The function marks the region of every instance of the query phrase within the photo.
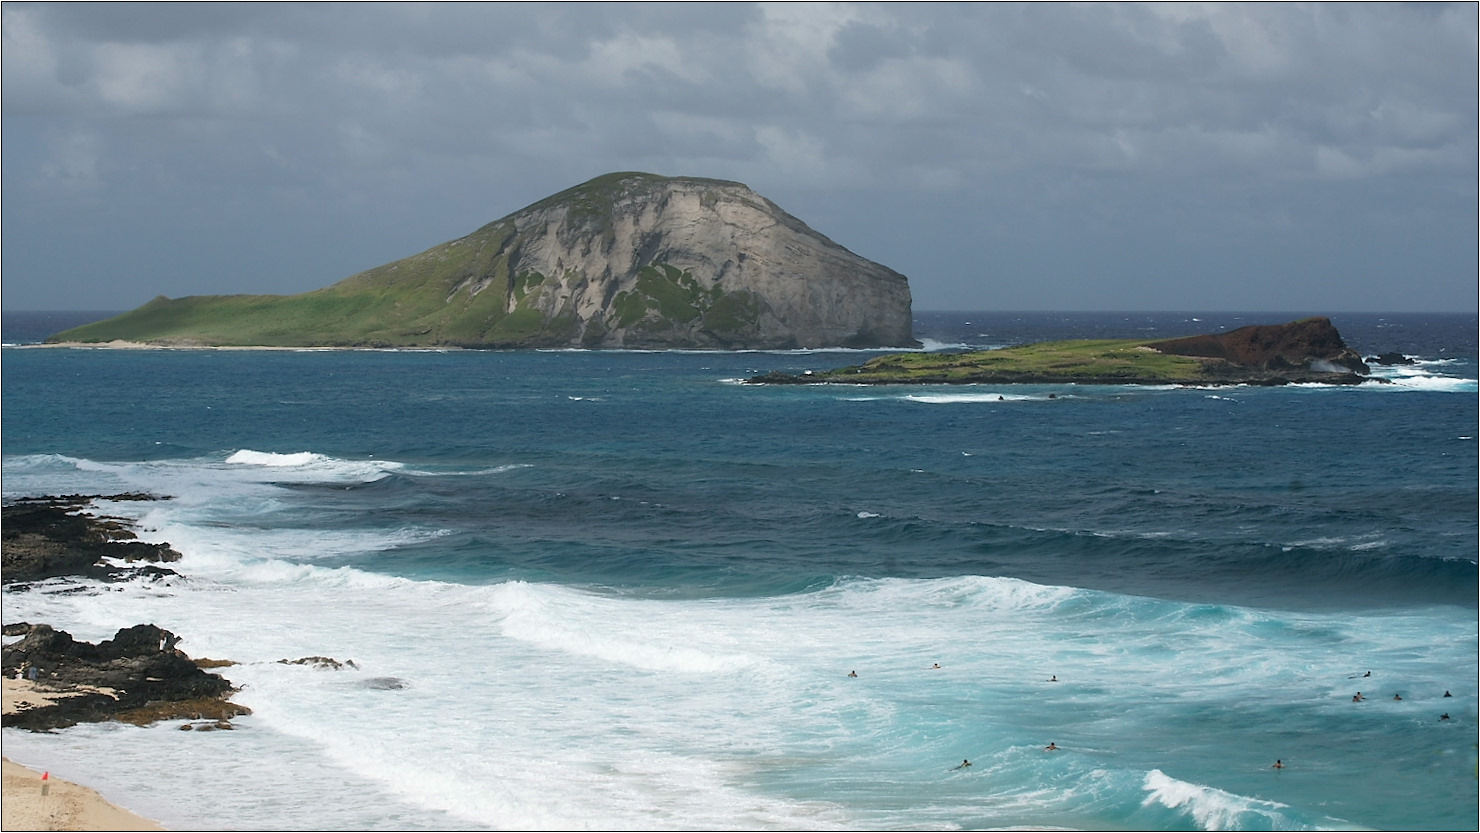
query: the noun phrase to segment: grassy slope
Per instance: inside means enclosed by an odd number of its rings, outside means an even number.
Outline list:
[[[1176,383],[1200,381],[1209,378],[1204,360],[1163,354],[1143,346],[1150,340],[1078,340],[1039,343],[1010,348],[954,354],[911,353],[880,356],[861,365],[811,375],[807,380],[858,383],[901,383],[993,381],[1073,381],[1090,380],[1111,382]]]
[[[218,345],[295,346],[395,345],[482,343],[496,332],[504,313],[508,277],[507,267],[496,254],[509,228],[494,223],[463,239],[444,244],[410,258],[361,273],[325,289],[292,296],[250,295],[160,298],[121,316],[70,330],[53,337],[54,341],[169,341]],[[494,278],[476,297],[464,289],[448,300],[463,279],[486,274]]]
[[[550,319],[519,303],[546,278],[538,273],[510,274],[504,248],[513,232],[512,217],[525,211],[567,204],[571,222],[598,227],[609,222],[615,202],[668,178],[627,171],[606,175],[563,191],[459,239],[348,278],[324,289],[293,296],[248,295],[159,298],[124,315],[58,333],[49,342],[92,342],[125,341],[224,346],[523,346],[567,342],[574,334],[574,317],[558,315]],[[649,325],[661,329],[667,319],[685,324],[703,313],[710,328],[743,330],[756,316],[747,294],[703,293],[690,276],[667,266],[646,268],[631,299],[625,299],[624,327],[656,310],[661,317]],[[483,286],[475,296],[466,286],[470,282]],[[719,180],[697,180],[717,185],[733,185]],[[512,295],[517,308],[506,309]]]

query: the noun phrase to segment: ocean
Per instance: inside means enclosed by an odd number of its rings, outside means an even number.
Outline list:
[[[1418,363],[1374,369],[1390,385],[1185,388],[1143,386],[771,387],[739,384],[753,374],[855,365],[871,352],[143,351],[25,347],[71,319],[6,313],[3,337],[3,496],[146,491],[169,499],[101,505],[184,553],[177,580],[4,592],[4,621],[46,622],[92,642],[144,621],[176,632],[190,656],[223,659],[251,714],[226,733],[94,723],[47,734],[4,729],[4,755],[86,784],[173,829],[1475,829],[1477,825],[1477,324],[1475,314],[1332,315],[1347,343],[1365,355],[1398,350]],[[1175,336],[1300,317],[1249,313],[917,313],[916,336],[935,351],[1060,338]],[[278,662],[312,655],[355,663],[337,671]]]

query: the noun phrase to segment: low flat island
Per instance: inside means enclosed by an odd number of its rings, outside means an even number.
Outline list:
[[[1347,347],[1328,318],[1316,317],[1279,325],[1255,325],[1220,334],[1190,336],[1176,339],[1106,339],[1045,342],[998,349],[953,353],[903,353],[880,356],[859,365],[795,375],[775,371],[751,378],[754,384],[1030,384],[1279,385],[1294,383],[1352,384],[1378,380],[1368,376],[1369,368],[1356,352]]]

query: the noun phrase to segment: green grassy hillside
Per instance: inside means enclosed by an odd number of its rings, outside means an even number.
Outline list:
[[[161,297],[124,315],[60,333],[48,340],[90,342],[115,340],[208,345],[293,346],[407,346],[511,344],[527,342],[552,327],[539,315],[535,321],[505,309],[511,281],[502,245],[512,233],[512,224],[494,223],[460,240],[443,244],[418,255],[361,273],[324,289],[293,296],[260,295]],[[544,280],[537,272],[513,275],[513,286],[523,290]],[[472,280],[483,283],[475,295]]]
[[[1029,383],[1225,385],[1230,384],[1278,385],[1291,382],[1360,383],[1365,377],[1353,372],[1329,372],[1296,367],[1269,369],[1234,363],[1223,359],[1176,355],[1148,347],[1159,340],[1072,340],[1030,344],[1002,349],[957,353],[908,353],[880,356],[860,365],[798,376],[776,372],[752,378],[751,382],[770,384],[996,384]]]
[[[1001,380],[1016,376],[1035,381],[1072,381],[1085,378],[1132,381],[1175,383],[1203,376],[1205,363],[1198,359],[1159,353],[1144,346],[1148,342],[1132,340],[1078,340],[1039,343],[1010,348],[953,354],[925,353],[906,353],[878,357],[862,365],[813,375],[821,381],[844,381],[852,383],[925,382],[969,382],[985,378]]]
[[[551,276],[517,267],[520,243],[514,219],[528,212],[565,207],[565,222],[610,245],[616,203],[653,192],[671,178],[639,173],[615,173],[597,178],[554,195],[458,239],[418,254],[350,277],[324,289],[292,296],[268,295],[195,296],[177,299],[161,297],[121,316],[58,333],[47,340],[53,343],[118,341],[187,346],[334,347],[523,347],[595,345],[614,327],[632,328],[640,339],[683,341],[683,334],[696,328],[721,343],[742,343],[755,333],[760,313],[759,301],[748,290],[703,289],[692,274],[662,262],[642,266],[634,286],[615,295],[612,314],[581,323],[569,306],[535,308],[542,285],[551,289],[562,278],[567,285],[584,283],[584,276],[573,273]],[[730,186],[739,184],[689,178],[689,182]]]

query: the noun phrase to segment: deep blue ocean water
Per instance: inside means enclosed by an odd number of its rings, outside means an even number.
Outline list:
[[[164,727],[79,727],[52,737],[5,731],[6,756],[127,793],[136,809],[173,827],[365,828],[596,827],[1255,829],[1474,829],[1476,802],[1477,449],[1476,316],[1333,315],[1347,343],[1365,354],[1399,350],[1419,364],[1375,371],[1392,384],[1188,389],[1137,386],[765,387],[738,384],[755,373],[840,367],[872,352],[135,351],[6,347],[3,352],[3,494],[154,492],[171,500],[105,506],[185,553],[173,585],[5,594],[5,620],[47,621],[87,640],[145,620],[182,634],[187,652],[242,662],[226,672],[254,712],[237,732],[199,739]],[[1290,320],[1298,315],[919,313],[915,333],[929,349],[981,348],[1057,338],[1168,336]],[[2,340],[17,346],[79,321],[6,313]],[[319,672],[274,661],[313,654],[355,659],[358,670]],[[164,786],[140,788],[139,772],[158,772]]]

